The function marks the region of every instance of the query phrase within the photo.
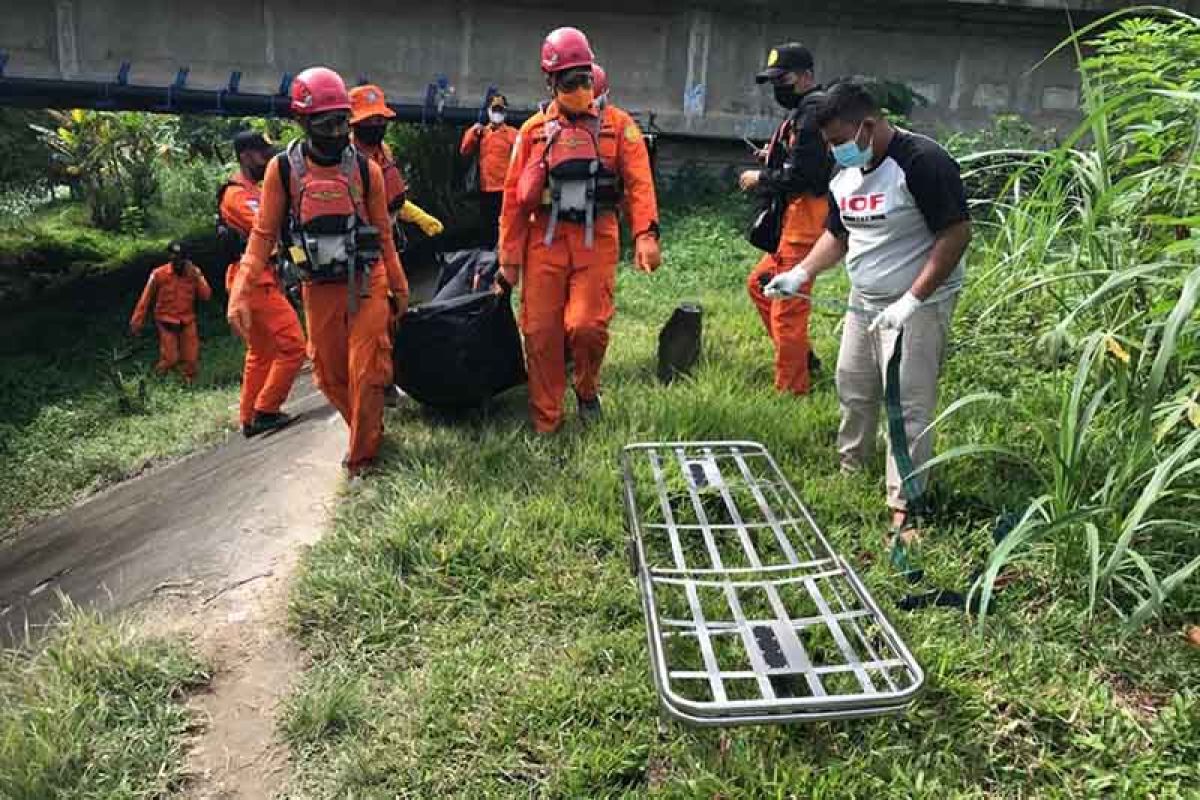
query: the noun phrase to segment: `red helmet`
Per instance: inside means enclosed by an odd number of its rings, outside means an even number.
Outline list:
[[[338,110],[350,111],[351,107],[350,98],[343,80],[335,71],[325,67],[311,67],[299,73],[293,81],[291,88],[291,109],[296,115],[307,116]]]
[[[577,67],[591,66],[594,60],[593,52],[585,34],[576,28],[564,27],[553,30],[548,34],[542,46],[541,66],[544,73],[553,73]]]
[[[600,65],[594,63],[592,67],[594,94],[598,98],[608,93],[609,89],[609,84],[606,72]]]

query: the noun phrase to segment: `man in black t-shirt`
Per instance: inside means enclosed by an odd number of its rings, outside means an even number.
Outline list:
[[[848,81],[832,87],[817,114],[818,124],[841,170],[830,181],[828,228],[806,259],[767,285],[767,294],[786,297],[801,291],[814,277],[845,259],[852,288],[840,348],[836,376],[841,412],[839,448],[843,470],[860,470],[873,452],[880,405],[884,396],[886,364],[903,329],[899,397],[915,470],[932,456],[932,434],[922,435],[932,420],[937,403],[937,386],[953,309],[963,282],[963,256],[971,238],[971,225],[958,165],[942,147],[929,138],[892,127],[864,86]],[[908,500],[889,442],[887,466],[887,499],[896,528],[904,527]],[[923,490],[924,474],[915,483]]]

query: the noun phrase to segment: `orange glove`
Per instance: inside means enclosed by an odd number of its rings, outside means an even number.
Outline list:
[[[660,266],[662,261],[660,245],[657,237],[647,232],[638,237],[635,242],[635,265],[641,271],[648,274],[653,272]]]

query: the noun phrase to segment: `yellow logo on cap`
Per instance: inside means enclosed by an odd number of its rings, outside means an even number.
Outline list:
[[[769,55],[767,65],[769,67],[773,67],[777,62],[779,57],[779,53],[776,49],[772,49]]]

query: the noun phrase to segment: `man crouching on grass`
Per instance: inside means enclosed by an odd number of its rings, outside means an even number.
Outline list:
[[[938,385],[951,319],[964,276],[963,256],[973,234],[958,164],[940,145],[928,138],[891,126],[868,91],[859,83],[845,82],[832,87],[815,117],[840,169],[830,182],[830,209],[825,232],[805,259],[767,284],[768,295],[793,296],[810,280],[844,259],[851,284],[850,307],[874,312],[850,311],[845,318],[836,371],[836,382],[841,412],[838,445],[843,471],[861,470],[873,453],[880,406],[883,402],[887,363],[898,337],[903,332],[899,376],[900,402],[914,469],[919,469],[932,455],[933,435],[920,436],[933,420],[938,398]],[[895,534],[905,530],[909,505],[889,439],[886,472],[887,501]],[[926,476],[922,474],[909,484],[923,491]]]

